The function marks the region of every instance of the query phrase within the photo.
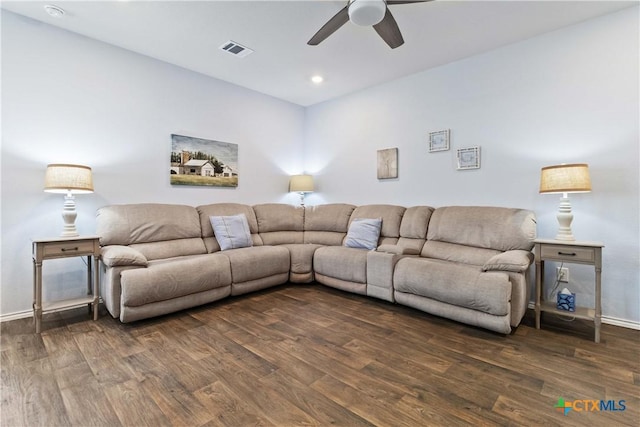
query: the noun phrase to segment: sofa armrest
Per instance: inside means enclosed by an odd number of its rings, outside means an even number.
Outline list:
[[[102,247],[101,254],[102,261],[107,267],[124,266],[136,266],[147,267],[148,262],[145,256],[137,250],[127,246],[117,245],[111,245],[109,246]]]
[[[384,244],[386,245],[381,245],[375,250],[378,252],[383,252],[392,254],[397,255],[418,255],[419,253],[417,250],[396,245]]]
[[[531,252],[522,250],[511,250],[496,255],[492,257],[483,265],[482,270],[485,271],[504,271],[522,273],[526,271],[533,261],[533,255]]]

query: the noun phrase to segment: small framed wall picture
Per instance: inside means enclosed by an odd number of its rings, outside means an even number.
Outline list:
[[[475,147],[462,148],[457,150],[457,169],[459,170],[480,169],[480,146],[473,146]]]
[[[398,178],[398,148],[392,148],[388,149],[377,150],[377,179],[391,179]]]
[[[436,131],[429,133],[429,152],[433,152],[446,151],[450,149],[449,136],[450,138],[450,132],[449,128],[444,130]]]

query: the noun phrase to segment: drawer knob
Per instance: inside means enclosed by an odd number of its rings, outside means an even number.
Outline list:
[[[61,248],[61,251],[64,252],[78,251],[79,248],[78,247],[74,247],[72,248]]]
[[[577,254],[573,252],[566,252],[558,251],[558,255],[569,256],[576,256]]]

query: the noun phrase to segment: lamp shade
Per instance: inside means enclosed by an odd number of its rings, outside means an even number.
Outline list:
[[[562,164],[553,166],[543,167],[541,170],[540,186],[539,193],[568,193],[591,192],[591,184],[589,172],[587,164]]]
[[[295,175],[290,177],[289,192],[313,192],[314,188],[313,177],[310,175]]]
[[[44,191],[55,193],[92,193],[94,190],[93,185],[91,168],[86,166],[69,164],[49,164],[46,171]]]

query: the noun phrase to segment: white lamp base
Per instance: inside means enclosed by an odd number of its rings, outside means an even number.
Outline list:
[[[571,228],[571,224],[573,217],[571,206],[567,193],[563,193],[563,196],[560,201],[559,210],[557,214],[557,218],[559,225],[557,236],[555,238],[556,240],[569,241],[575,241],[575,237],[573,236]]]
[[[65,195],[65,201],[62,216],[65,224],[62,232],[60,237],[74,237],[79,235],[75,226],[75,222],[77,215],[75,202],[75,198],[70,191]]]
[[[306,206],[304,204],[305,193],[303,192],[299,192],[300,199],[300,203],[301,207],[302,207]]]

